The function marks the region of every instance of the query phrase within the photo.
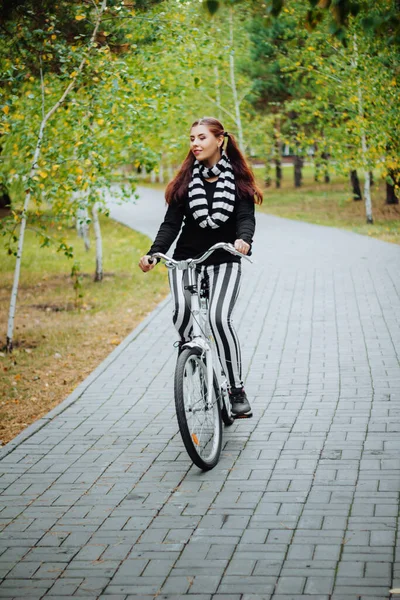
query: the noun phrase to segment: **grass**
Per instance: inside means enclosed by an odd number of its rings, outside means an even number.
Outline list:
[[[400,205],[385,205],[385,185],[383,181],[377,181],[372,188],[372,211],[374,220],[374,224],[366,224],[364,201],[356,201],[352,200],[350,185],[346,178],[333,174],[331,184],[318,183],[314,182],[314,171],[312,167],[304,167],[303,172],[303,184],[301,188],[293,188],[293,167],[284,167],[282,186],[279,190],[272,186],[264,189],[264,201],[259,210],[278,216],[323,225],[347,229],[360,234],[377,238],[384,241],[400,244]],[[263,168],[256,168],[255,173],[259,184],[263,185]]]
[[[28,425],[45,414],[65,398],[129,333],[167,294],[168,288],[166,268],[160,267],[145,275],[137,267],[138,260],[149,248],[149,238],[104,217],[102,222],[105,278],[100,284],[93,281],[95,262],[94,241],[89,252],[85,251],[73,228],[63,232],[75,248],[75,258],[80,264],[77,292],[73,287],[73,280],[70,275],[73,261],[51,249],[40,249],[34,233],[27,231],[22,265],[14,333],[15,348],[11,355],[0,352],[0,439],[3,444],[10,440]],[[0,330],[5,344],[8,309],[15,258],[2,255],[0,263]]]

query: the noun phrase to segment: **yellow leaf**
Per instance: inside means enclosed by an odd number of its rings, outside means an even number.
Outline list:
[[[104,123],[104,119],[98,119],[97,122],[99,125],[103,125]]]
[[[77,71],[73,71],[70,75],[70,78],[72,78],[76,76],[77,75]]]
[[[48,175],[47,174],[45,171],[40,170],[39,172],[38,170],[38,174],[44,179],[47,178]]]
[[[58,37],[54,34],[52,36],[51,34],[51,39],[54,40]]]
[[[10,106],[6,105],[2,107],[3,112],[6,114],[10,113],[9,112],[9,107]]]
[[[85,15],[76,15],[75,18],[75,20],[80,21],[84,19],[85,19]]]

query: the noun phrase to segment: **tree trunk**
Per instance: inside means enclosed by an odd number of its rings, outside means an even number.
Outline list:
[[[89,218],[88,211],[87,207],[81,207],[77,209],[76,218],[76,224],[77,232],[78,236],[82,238],[84,242],[85,250],[88,251],[90,250],[89,227],[88,222]]]
[[[368,224],[373,224],[372,209],[372,203],[370,191],[370,180],[369,173],[368,171],[364,171],[364,178],[365,176],[364,188],[365,205],[366,211],[366,220]]]
[[[294,159],[294,184],[296,188],[298,188],[302,186],[302,172],[303,162],[304,162],[302,157],[296,155]]]
[[[372,203],[370,191],[371,184],[370,175],[370,171],[368,167],[368,151],[367,138],[364,123],[364,106],[360,75],[357,79],[358,105],[358,113],[361,123],[361,146],[364,170],[364,193],[366,216],[366,220],[368,224],[373,224],[372,207]],[[354,41],[354,59],[353,64],[356,69],[358,65],[358,50],[356,33],[353,38]]]
[[[276,118],[274,121],[274,151],[275,173],[275,185],[277,189],[281,187],[282,175],[282,165],[281,161],[282,151],[282,145],[280,135],[280,119]]]
[[[103,280],[103,264],[102,241],[101,230],[100,225],[98,213],[99,213],[99,207],[97,202],[95,202],[92,208],[93,224],[94,232],[95,236],[96,254],[96,266],[94,279],[95,283]]]
[[[321,170],[322,165],[321,164],[321,157],[319,151],[318,145],[316,142],[314,145],[314,154],[315,158],[314,163],[314,180],[317,184],[320,180]]]
[[[392,205],[399,204],[399,198],[396,194],[396,186],[399,191],[400,181],[400,172],[396,172],[391,169],[388,174],[393,182],[393,184],[386,182],[386,205]]]
[[[220,83],[219,70],[217,65],[214,66],[215,84],[216,97],[217,113],[217,117],[220,122],[222,121],[221,95],[220,90]]]
[[[351,170],[350,175],[351,184],[352,188],[353,198],[354,201],[360,201],[362,200],[362,196],[360,184],[358,176],[357,170]]]
[[[240,107],[240,103],[238,97],[236,82],[235,77],[235,58],[233,30],[233,26],[234,22],[233,17],[233,9],[231,6],[230,11],[230,18],[229,22],[230,32],[230,52],[229,56],[230,64],[230,73],[231,87],[233,95],[236,119],[236,123],[238,134],[238,142],[240,150],[244,153],[244,142],[242,125],[241,120]]]
[[[275,186],[277,189],[281,187],[282,177],[282,166],[280,158],[275,158]]]
[[[324,183],[328,184],[329,182],[330,184],[330,177],[328,165],[329,163],[329,154],[326,152],[322,152],[321,157],[323,161],[324,177]]]
[[[164,167],[162,163],[160,163],[159,168],[159,173],[158,177],[159,183],[163,184],[164,182]]]

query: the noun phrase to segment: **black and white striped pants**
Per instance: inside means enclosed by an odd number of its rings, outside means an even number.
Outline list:
[[[212,333],[214,337],[222,367],[227,377],[231,387],[243,387],[242,377],[241,354],[239,341],[231,320],[231,316],[239,293],[241,276],[241,264],[234,262],[200,267],[198,271],[198,289],[200,289],[202,278],[207,277],[209,281],[209,319]],[[176,269],[169,269],[169,281],[174,305],[173,322],[180,336],[181,340],[188,341],[191,335],[193,318],[190,311],[190,293],[183,288],[188,284],[188,272]]]

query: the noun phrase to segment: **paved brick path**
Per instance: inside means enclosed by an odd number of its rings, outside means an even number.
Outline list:
[[[259,215],[254,265],[246,268],[236,319],[243,347],[246,386],[253,403],[255,418],[237,423],[225,431],[222,458],[215,470],[204,474],[190,464],[177,431],[172,394],[175,336],[170,320],[171,306],[167,300],[60,406],[3,449],[1,486],[3,491],[0,598],[85,598],[124,599],[261,600],[382,600],[390,597],[389,589],[400,586],[399,566],[395,569],[400,480],[400,296],[400,248],[345,232]]]

